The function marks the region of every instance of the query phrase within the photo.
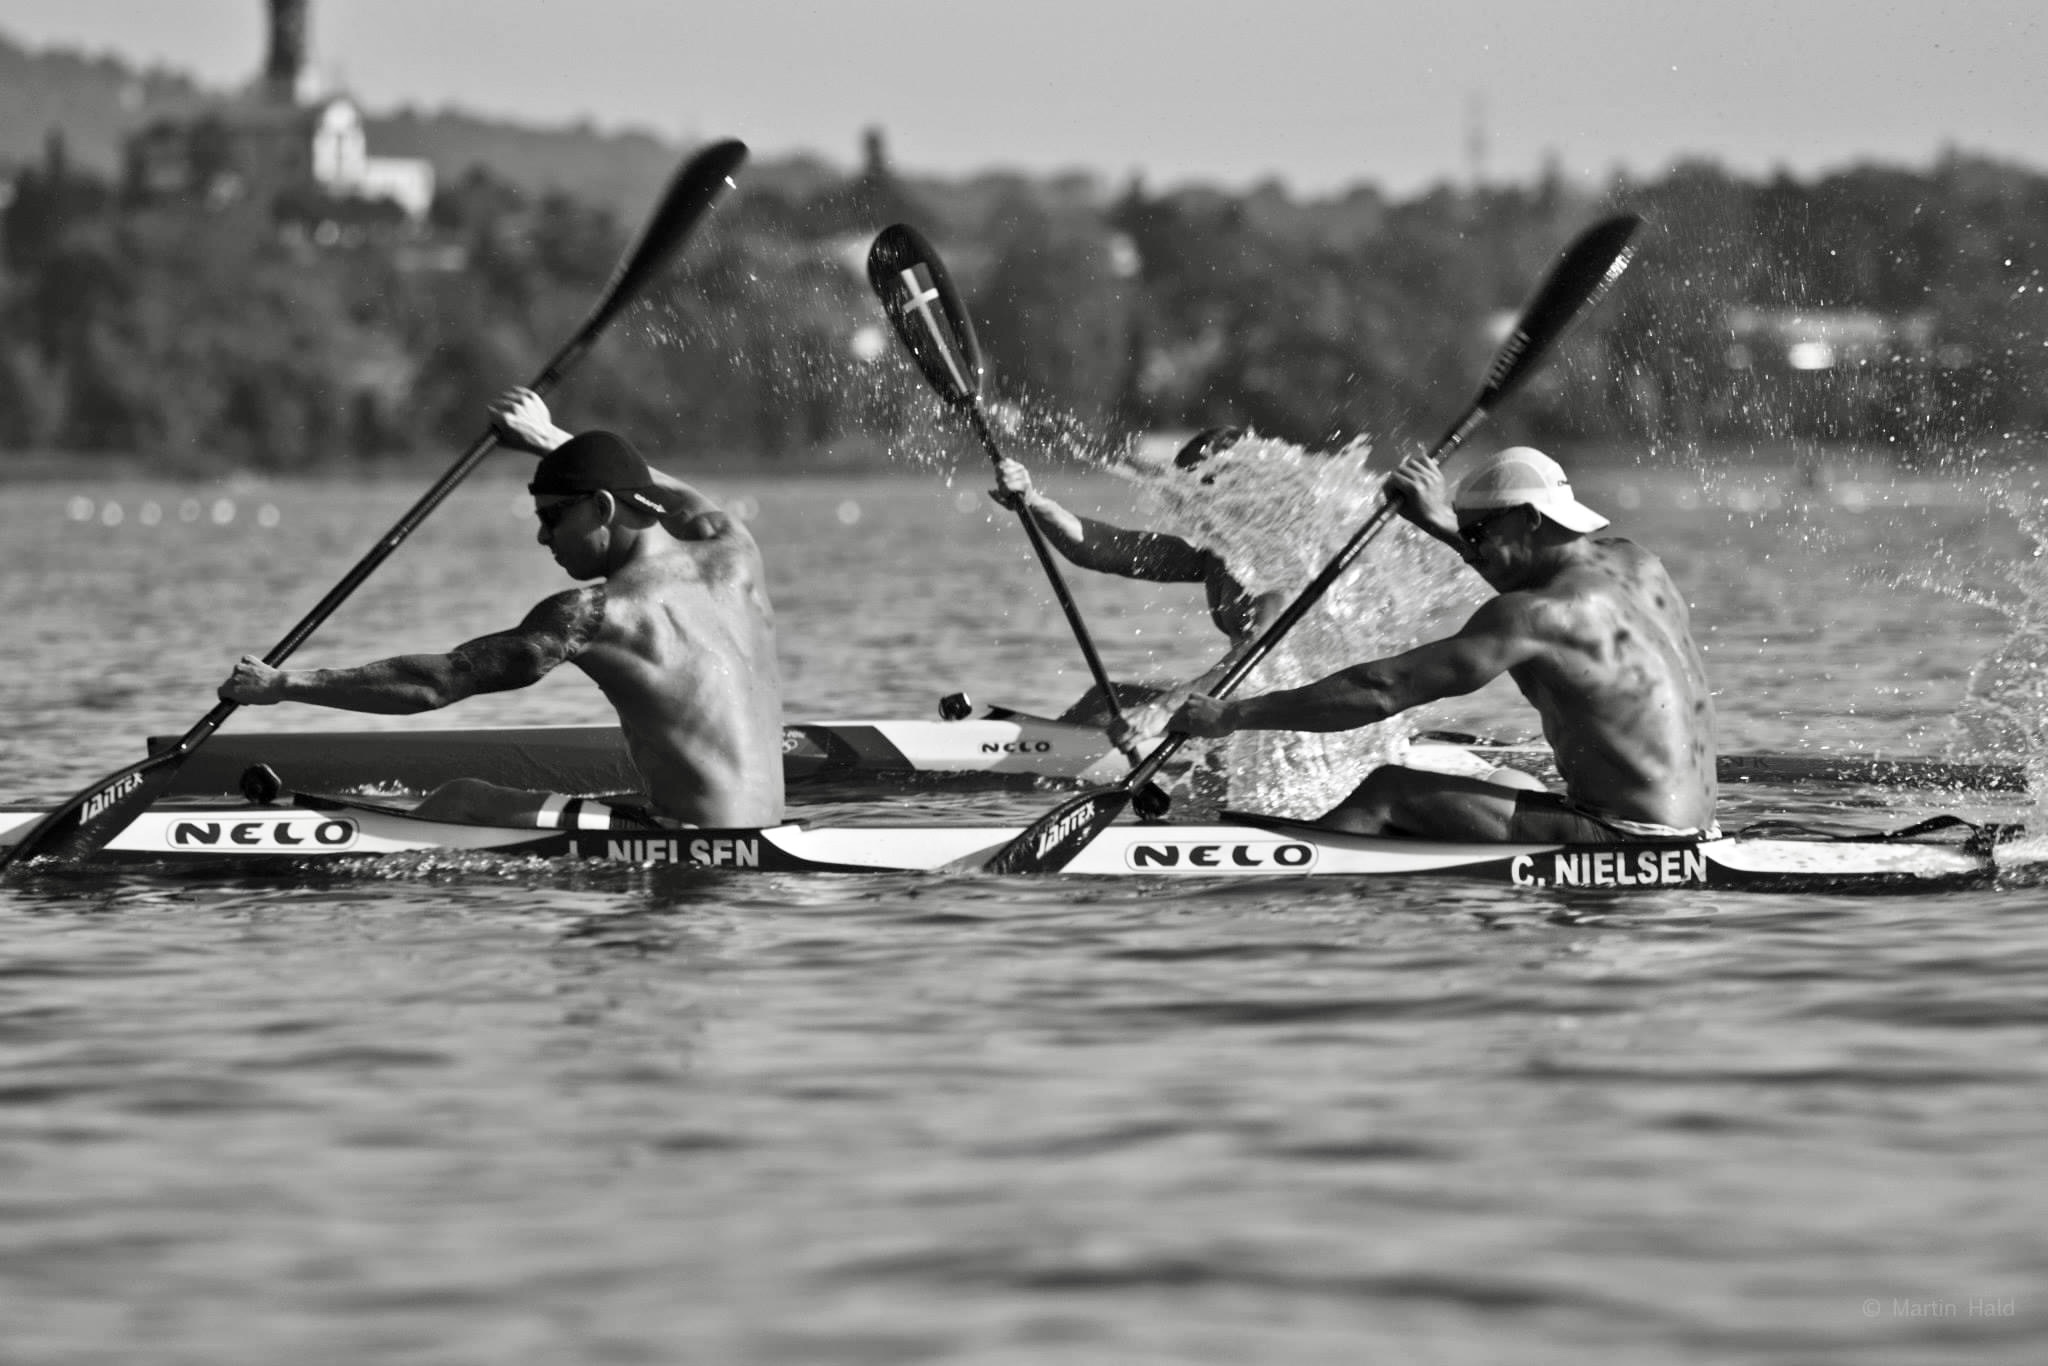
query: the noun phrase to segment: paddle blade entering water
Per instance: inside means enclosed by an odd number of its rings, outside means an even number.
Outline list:
[[[884,228],[872,245],[866,266],[870,280],[897,334],[935,391],[951,406],[971,405],[980,393],[983,359],[967,310],[937,254],[919,232],[904,223]]]
[[[0,873],[12,867],[16,861],[34,857],[67,861],[85,858],[103,847],[170,788],[186,753],[183,749],[165,751],[110,775],[66,801],[24,832],[20,839],[0,854]]]
[[[1131,801],[1131,792],[1121,788],[1082,794],[1035,821],[988,861],[984,870],[991,873],[1029,875],[1061,871],[1127,808]]]

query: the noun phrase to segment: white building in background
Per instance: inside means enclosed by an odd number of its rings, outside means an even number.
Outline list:
[[[335,196],[390,201],[402,208],[413,222],[423,221],[430,210],[435,188],[434,167],[423,158],[376,157],[369,154],[363,120],[359,109],[346,96],[326,100],[312,127],[311,173],[313,181]]]
[[[157,119],[134,134],[127,143],[127,179],[130,192],[142,197],[190,195],[215,205],[251,198],[265,198],[293,217],[317,216],[324,200],[339,212],[351,203],[392,205],[412,225],[424,222],[433,201],[435,179],[432,164],[424,159],[371,156],[360,108],[346,94],[317,94],[305,73],[306,0],[269,0],[270,48],[263,76],[241,97],[208,102],[178,114]]]

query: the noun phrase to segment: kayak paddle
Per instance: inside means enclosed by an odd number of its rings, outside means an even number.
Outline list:
[[[632,304],[729,188],[748,151],[742,142],[727,139],[703,149],[678,170],[637,239],[619,261],[592,311],[529,387],[544,395],[583,357],[614,318]],[[168,788],[181,765],[239,706],[223,699],[174,745],[93,784],[47,814],[0,856],[0,874],[19,861],[42,856],[82,859],[102,847]],[[371,574],[499,443],[493,427],[475,442],[347,575],[262,659],[272,667],[282,664]]]
[[[981,401],[982,359],[979,344],[966,308],[934,248],[916,229],[901,223],[885,228],[873,242],[867,260],[868,276],[895,330],[933,389],[948,406],[965,412],[993,463],[999,466],[1003,457]],[[1057,598],[1114,723],[1124,720],[1113,686],[1034,513],[1020,498],[1013,506]],[[1139,795],[1142,808],[1164,810],[1165,795],[1155,785]],[[1140,761],[1134,746],[1127,742],[1119,746],[1134,766]]]
[[[1642,222],[1636,215],[1620,215],[1602,221],[1578,235],[1551,269],[1496,352],[1481,389],[1465,411],[1427,455],[1436,463],[1463,444],[1499,404],[1535,371],[1555,343],[1608,291],[1632,258],[1630,240]],[[1034,821],[986,862],[985,870],[1001,874],[1034,874],[1061,871],[1132,802],[1134,790],[1151,779],[1191,736],[1177,732],[1170,734],[1114,788],[1081,794]],[[1220,679],[1212,696],[1227,697],[1360,554],[1393,515],[1395,504],[1387,499]]]

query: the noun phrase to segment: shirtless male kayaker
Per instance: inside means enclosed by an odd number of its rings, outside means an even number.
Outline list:
[[[1408,458],[1388,479],[1403,516],[1458,552],[1499,594],[1480,607],[1456,634],[1393,657],[1362,663],[1299,688],[1231,700],[1194,695],[1173,715],[1166,728],[1208,738],[1246,729],[1333,731],[1368,726],[1428,701],[1468,694],[1506,672],[1537,711],[1567,791],[1550,794],[1525,775],[1521,784],[1386,765],[1375,770],[1321,821],[1341,830],[1453,840],[1595,842],[1681,838],[1715,831],[1716,755],[1712,711],[1702,658],[1690,632],[1688,610],[1659,559],[1625,539],[1591,539],[1608,520],[1577,501],[1557,462],[1530,447],[1511,447],[1484,459],[1447,501],[1441,473],[1425,455]]]
[[[345,669],[279,670],[246,655],[218,691],[221,698],[248,705],[300,702],[370,713],[406,714],[438,709],[474,695],[530,686],[563,662],[572,662],[596,683],[615,709],[652,818],[698,826],[744,827],[776,824],[783,816],[782,718],[773,620],[759,550],[746,528],[682,481],[651,469],[627,441],[603,430],[572,435],[554,424],[542,400],[529,389],[511,389],[491,406],[492,419],[504,444],[541,455],[531,485],[540,542],[573,579],[595,581],[545,598],[516,627],[469,641],[443,654],[405,655]],[[560,797],[460,778],[437,788],[417,809],[422,817],[506,824],[544,815]]]
[[[1028,470],[1016,460],[1004,457],[997,465],[997,487],[990,495],[1006,507],[1028,506],[1035,514],[1047,541],[1072,563],[1082,568],[1141,581],[1203,584],[1212,622],[1230,641],[1230,650],[1214,665],[1186,686],[1197,691],[1213,684],[1287,604],[1288,595],[1277,591],[1253,595],[1231,574],[1221,556],[1169,533],[1131,530],[1075,514],[1035,488]],[[1183,445],[1172,461],[1178,471],[1193,472],[1243,438],[1245,432],[1235,427],[1210,427]],[[1109,718],[1098,688],[1092,688],[1059,719],[1085,724],[1102,724]],[[1163,696],[1166,690],[1142,684],[1116,683],[1118,704],[1130,708]]]

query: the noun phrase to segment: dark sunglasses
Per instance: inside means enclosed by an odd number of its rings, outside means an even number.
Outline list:
[[[1517,513],[1522,509],[1518,506],[1502,509],[1490,514],[1468,525],[1460,526],[1457,533],[1461,540],[1469,547],[1475,550],[1482,548],[1490,534],[1487,529],[1490,525],[1511,514]]]
[[[542,529],[551,532],[557,528],[570,509],[595,495],[595,491],[581,493],[550,505],[536,507],[534,511]]]

